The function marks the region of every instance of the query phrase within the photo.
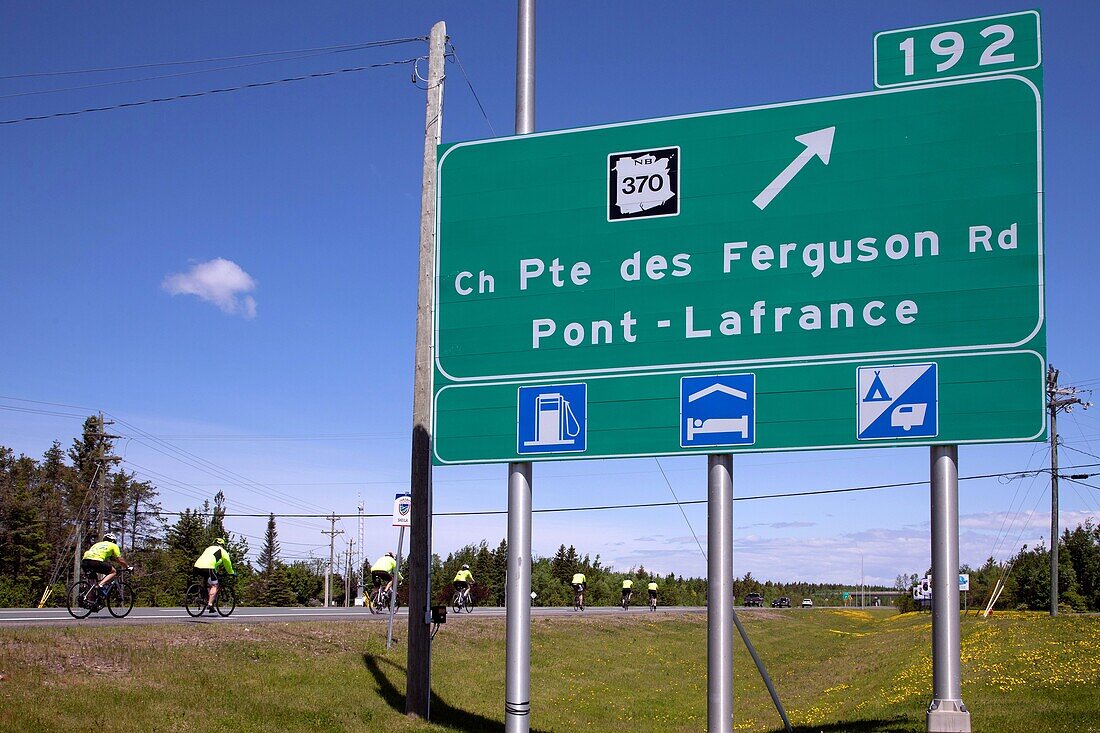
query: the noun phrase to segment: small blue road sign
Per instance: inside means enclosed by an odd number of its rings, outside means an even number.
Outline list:
[[[936,437],[938,431],[938,393],[937,364],[930,363],[859,367],[857,371],[857,404],[858,422],[857,439],[862,440],[920,438]]]
[[[560,385],[546,385],[518,388],[517,452],[522,455],[584,452],[586,448],[587,385],[583,383]]]
[[[718,376],[694,376],[681,378],[680,447],[752,445],[755,441],[755,375],[750,373]]]

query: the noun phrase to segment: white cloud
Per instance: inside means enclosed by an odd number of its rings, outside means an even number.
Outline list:
[[[256,317],[256,300],[249,294],[256,289],[256,282],[252,277],[233,261],[222,258],[217,258],[212,260],[194,265],[188,272],[168,275],[162,283],[162,288],[173,295],[194,295],[203,300],[213,303],[225,313],[250,319]]]

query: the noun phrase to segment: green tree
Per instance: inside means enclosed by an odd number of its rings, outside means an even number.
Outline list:
[[[270,514],[263,543],[257,560],[258,572],[251,582],[249,595],[252,602],[260,605],[275,606],[287,606],[297,603],[297,596],[291,584],[286,567],[280,560],[280,547],[274,514]]]
[[[1096,612],[1100,611],[1100,527],[1095,526],[1091,518],[1071,532],[1068,528],[1063,534],[1062,543],[1066,555],[1074,570],[1077,583],[1077,590],[1084,606],[1081,610]]]
[[[37,464],[31,459],[21,455],[17,460],[10,449],[0,446],[0,576],[6,579],[8,601],[30,604],[38,595],[34,590],[43,588],[50,565],[44,521],[31,490],[37,475]]]

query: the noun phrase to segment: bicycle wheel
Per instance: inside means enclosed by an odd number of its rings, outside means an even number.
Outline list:
[[[234,589],[223,584],[220,584],[215,599],[215,607],[219,615],[223,617],[228,617],[235,609],[237,601]]]
[[[370,599],[371,603],[371,612],[374,614],[382,614],[384,593],[381,588],[375,589],[375,590]]]
[[[92,590],[93,583],[86,579],[82,579],[69,586],[66,590],[66,602],[68,611],[74,618],[82,619],[88,616],[91,612],[91,608],[86,600],[87,596]]]
[[[123,618],[129,614],[133,607],[134,603],[133,592],[131,586],[126,581],[116,581],[110,591],[106,600],[107,607],[112,616],[116,618]]]
[[[473,607],[472,599],[468,598],[464,598],[464,609],[467,614],[472,613]]]
[[[579,597],[579,595],[575,594],[573,602],[573,610],[579,611],[581,607]]]
[[[206,609],[206,601],[207,595],[205,587],[200,583],[193,583],[187,590],[185,594],[185,609],[189,616],[196,617],[201,616]]]
[[[461,613],[463,604],[461,594],[457,592],[453,595],[452,604],[452,608],[455,614]]]

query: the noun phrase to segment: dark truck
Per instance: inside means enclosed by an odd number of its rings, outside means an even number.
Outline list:
[[[761,607],[764,603],[764,599],[762,595],[758,593],[750,593],[745,597],[744,606],[749,607]]]

